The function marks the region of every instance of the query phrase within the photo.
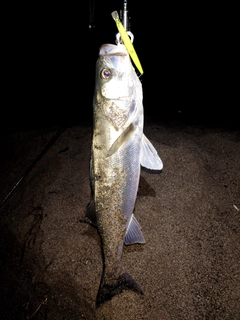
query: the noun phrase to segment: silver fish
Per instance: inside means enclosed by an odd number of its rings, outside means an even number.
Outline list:
[[[142,290],[122,265],[121,258],[124,244],[128,245],[136,243],[144,244],[145,240],[140,225],[133,214],[139,183],[141,166],[154,170],[162,170],[163,164],[152,144],[143,133],[143,104],[142,85],[131,62],[128,52],[123,44],[106,44],[100,47],[99,57],[96,64],[96,73],[95,90],[93,100],[93,126],[92,149],[90,164],[90,176],[93,198],[87,207],[86,216],[95,222],[102,241],[103,261],[103,271],[96,302],[98,306],[126,289],[130,289],[142,295]]]

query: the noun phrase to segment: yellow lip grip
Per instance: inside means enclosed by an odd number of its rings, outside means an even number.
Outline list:
[[[112,12],[112,16],[115,21],[119,32],[121,36],[122,41],[126,47],[126,48],[134,63],[138,69],[142,76],[143,72],[143,70],[140,62],[132,43],[126,30],[122,24],[119,18],[118,12],[117,11],[113,11],[115,12]]]

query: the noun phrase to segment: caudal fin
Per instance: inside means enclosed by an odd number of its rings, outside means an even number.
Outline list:
[[[124,271],[119,278],[113,281],[112,280],[108,283],[103,279],[98,292],[96,302],[96,306],[98,307],[105,302],[112,299],[114,296],[119,294],[125,290],[131,290],[136,292],[137,293],[142,295],[143,293],[141,289],[134,279],[132,277],[127,271]]]

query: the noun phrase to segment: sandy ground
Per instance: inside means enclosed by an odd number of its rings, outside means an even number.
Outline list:
[[[164,123],[149,123],[145,124],[144,132],[156,148],[164,164],[163,172],[155,175],[142,170],[135,214],[142,227],[147,244],[124,247],[122,259],[126,268],[142,288],[144,295],[139,295],[131,291],[126,291],[96,309],[95,302],[102,271],[102,260],[99,236],[95,228],[80,221],[84,216],[85,208],[90,199],[89,172],[89,163],[92,126],[88,123],[65,128],[61,133],[58,127],[10,133],[1,149],[0,198],[2,202],[22,176],[23,178],[0,208],[0,269],[1,273],[0,306],[1,319],[66,320],[94,319],[101,320],[172,320],[199,319],[236,320],[240,318],[240,131],[214,127],[194,126],[178,122]]]

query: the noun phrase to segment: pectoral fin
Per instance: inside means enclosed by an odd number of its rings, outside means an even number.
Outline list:
[[[107,157],[111,156],[125,143],[130,140],[133,135],[135,129],[133,124],[130,124],[121,134],[115,141],[112,145],[108,151],[107,156]]]
[[[139,223],[136,219],[133,213],[127,228],[124,241],[125,245],[128,245],[136,243],[143,244],[145,243],[145,240],[141,230],[141,227]]]
[[[140,161],[141,165],[146,168],[152,170],[158,170],[156,171],[162,170],[163,166],[163,164],[156,150],[152,144],[143,133],[141,144],[140,159]]]

